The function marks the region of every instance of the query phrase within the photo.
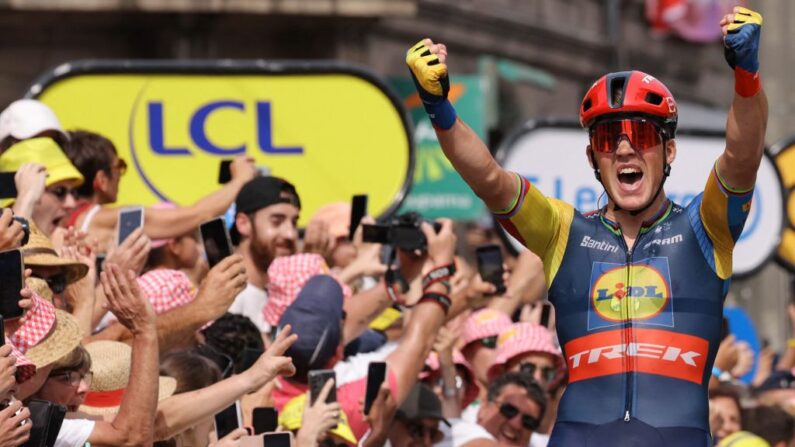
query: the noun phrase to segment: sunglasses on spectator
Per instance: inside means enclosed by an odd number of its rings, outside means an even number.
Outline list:
[[[54,294],[58,294],[62,293],[65,289],[67,281],[65,274],[57,274],[46,278],[33,274],[33,277],[41,279],[45,281],[50,289]]]
[[[540,421],[536,418],[527,414],[521,413],[517,407],[509,403],[504,403],[494,402],[499,404],[499,411],[502,416],[509,420],[521,414],[521,422],[523,427],[528,430],[533,431],[539,427]]]
[[[603,153],[614,153],[617,149],[621,138],[626,137],[636,151],[642,152],[653,148],[661,144],[666,134],[663,129],[651,120],[640,118],[601,121],[593,125],[589,130],[591,148],[596,152]]]
[[[536,364],[529,362],[522,362],[520,365],[520,371],[525,374],[532,376],[535,376],[536,371],[540,369],[542,378],[548,383],[553,380],[557,373],[557,368],[549,366],[545,366],[541,367]]]
[[[484,347],[491,349],[495,349],[497,345],[498,336],[493,336],[487,337],[479,339],[479,343]]]
[[[69,187],[63,186],[57,186],[59,187],[47,188],[45,191],[53,195],[60,201],[66,200],[67,195],[71,195],[74,199],[77,197],[74,189]]]
[[[89,371],[82,375],[79,371],[64,371],[64,372],[52,374],[51,376],[58,377],[63,377],[68,384],[77,389],[80,385],[81,381],[85,382],[89,389],[93,381],[93,372]]]

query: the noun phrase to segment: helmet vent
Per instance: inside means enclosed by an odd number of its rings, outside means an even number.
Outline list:
[[[588,100],[585,100],[582,106],[582,108],[583,112],[587,112],[592,107],[592,103],[591,99],[586,99]]]
[[[648,103],[655,105],[659,105],[662,103],[663,99],[660,95],[657,94],[652,92],[648,92],[646,95],[645,100]]]
[[[624,96],[625,91],[625,86],[627,78],[623,76],[617,76],[610,80],[610,90],[611,108],[618,108],[623,106]]]

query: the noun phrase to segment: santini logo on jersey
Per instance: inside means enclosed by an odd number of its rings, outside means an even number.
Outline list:
[[[636,328],[629,332],[618,330],[612,330],[578,338],[566,343],[565,348],[571,383],[592,378],[630,372],[654,374],[688,381],[698,384],[702,382],[708,351],[708,342],[704,339],[690,335],[661,330]]]
[[[655,239],[645,244],[643,247],[644,250],[647,249],[653,245],[661,245],[659,246],[671,245],[679,243],[683,241],[683,237],[680,233],[671,237]]]
[[[616,253],[618,252],[619,248],[617,245],[610,244],[604,241],[599,241],[592,239],[588,236],[584,236],[579,246],[589,248]]]

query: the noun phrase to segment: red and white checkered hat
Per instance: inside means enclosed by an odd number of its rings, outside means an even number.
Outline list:
[[[34,293],[31,298],[32,302],[32,306],[25,312],[24,323],[12,334],[8,337],[8,341],[22,353],[26,353],[30,348],[38,343],[48,335],[54,323],[56,318],[54,305],[48,301],[43,299]]]
[[[295,254],[297,255],[278,257],[272,262],[268,270],[268,300],[263,309],[263,315],[266,322],[274,328],[278,324],[279,320],[286,309],[296,298],[299,292],[309,278],[322,274],[330,274],[329,269],[325,261],[320,255],[314,254]],[[340,281],[343,292],[343,299],[351,297],[351,289]]]
[[[516,356],[529,353],[543,353],[551,355],[559,367],[563,364],[561,350],[554,343],[552,334],[546,327],[532,323],[515,323],[499,335],[496,351],[496,358],[488,372],[488,377],[492,378],[501,373],[508,362]]]
[[[15,358],[15,365],[17,369],[16,378],[18,383],[21,383],[29,379],[35,375],[36,371],[35,365],[17,349],[14,345],[9,343],[12,349],[12,354]]]
[[[470,314],[464,321],[461,328],[462,349],[470,343],[488,337],[497,336],[503,331],[511,326],[512,322],[510,318],[502,312],[491,308],[484,308]]]
[[[466,407],[478,397],[479,393],[479,389],[471,366],[466,360],[461,352],[454,348],[453,353],[453,361],[455,366],[463,368],[465,372],[464,395],[462,401],[462,407]],[[425,362],[425,366],[424,370],[420,372],[419,376],[420,380],[424,380],[430,377],[438,377],[440,365],[437,353],[435,351],[431,351]]]
[[[160,315],[174,308],[183,306],[193,301],[196,295],[196,290],[187,275],[183,271],[168,269],[154,269],[137,278],[138,284],[144,295],[152,305],[156,314]]]

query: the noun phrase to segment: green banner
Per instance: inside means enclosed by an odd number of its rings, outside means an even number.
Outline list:
[[[420,212],[424,217],[431,219],[445,217],[460,220],[473,220],[479,218],[484,211],[484,205],[454,169],[441,150],[434,131],[419,98],[412,80],[408,78],[394,78],[389,81],[400,96],[414,123],[414,135],[416,150],[416,158],[414,176],[410,193],[401,207],[401,212],[411,210]],[[458,114],[484,141],[486,137],[483,115],[483,97],[480,85],[480,77],[476,75],[456,75],[448,95]]]

